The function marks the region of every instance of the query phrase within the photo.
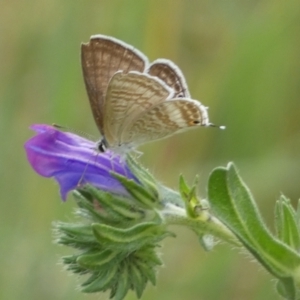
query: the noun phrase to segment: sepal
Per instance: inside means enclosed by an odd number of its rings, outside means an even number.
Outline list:
[[[166,231],[166,229],[162,225],[151,222],[146,222],[135,225],[129,228],[118,228],[103,224],[92,224],[93,233],[99,244],[105,245],[107,248],[122,251],[134,251],[145,245],[158,242],[168,236],[175,236],[170,232]]]
[[[82,292],[91,293],[110,290],[110,298],[123,299],[130,288],[134,290],[139,299],[149,281],[155,286],[157,269],[162,263],[157,252],[160,241],[166,237],[175,236],[166,229],[164,221],[159,212],[154,209],[152,204],[148,205],[136,198],[114,194],[102,191],[91,186],[87,185],[75,191],[74,194],[78,207],[76,214],[84,219],[84,222],[72,224],[59,222],[55,224],[56,242],[77,249],[77,254],[63,257],[63,262],[71,272],[82,275],[89,275],[88,279],[80,285]],[[140,186],[140,195],[147,195],[151,193],[151,188]],[[132,186],[127,185],[126,189],[130,190]],[[151,198],[155,195],[152,190]]]
[[[139,180],[142,184],[149,192],[149,193],[153,194],[154,198],[158,198],[159,194],[158,192],[157,185],[158,185],[156,180],[151,173],[140,164],[130,155],[128,155],[126,161],[128,166],[130,170]]]

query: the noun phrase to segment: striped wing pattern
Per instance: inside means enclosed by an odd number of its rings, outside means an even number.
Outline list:
[[[182,97],[189,98],[190,96],[187,85],[186,83],[183,75],[179,68],[172,62],[168,60],[164,59],[158,59],[151,64],[147,70],[147,71],[151,76],[155,76],[161,79],[162,80],[169,86],[174,90],[174,98]]]
[[[122,72],[117,72],[112,78],[108,87],[104,107],[104,129],[106,141],[112,148],[119,145],[121,131],[136,118],[153,106],[160,103],[173,96],[173,92],[170,88],[157,78],[149,76],[149,75],[136,72],[132,72],[125,74]]]
[[[125,127],[122,136],[122,143],[127,144],[133,144],[134,147],[144,143],[159,139],[165,138],[174,134],[196,126],[209,126],[207,111],[205,107],[197,101],[186,98],[183,99],[179,98],[166,101],[153,107],[139,116],[131,123],[129,127]]]
[[[166,137],[189,128],[200,126],[210,126],[206,108],[199,102],[191,99],[185,79],[179,68],[171,61],[164,59],[158,59],[149,65],[147,57],[133,47],[119,40],[103,35],[91,36],[89,43],[82,44],[81,51],[82,70],[91,108],[98,128],[105,141],[105,146],[118,152],[127,151],[141,144]]]
[[[126,73],[133,70],[143,72],[148,62],[146,57],[140,52],[131,46],[109,37],[98,35],[100,36],[93,36],[88,44],[82,44],[81,49],[81,58],[83,74],[85,84],[94,118],[99,129],[102,135],[104,135],[103,126],[103,115],[104,113],[103,108],[106,92],[110,79],[117,71],[121,70]]]

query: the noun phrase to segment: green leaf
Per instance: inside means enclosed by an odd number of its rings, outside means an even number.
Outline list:
[[[297,215],[294,209],[291,204],[289,199],[282,195],[276,204],[275,215],[276,213],[276,227],[279,239],[286,244],[298,252],[300,249],[300,234],[298,224]]]
[[[146,245],[146,246],[140,249],[139,250],[139,251],[135,253],[135,257],[139,259],[139,261],[147,261],[147,264],[152,265],[150,266],[163,265],[163,263],[156,251],[153,250],[155,249],[154,245]],[[156,245],[155,245],[156,247],[158,246]]]
[[[76,274],[89,276],[87,280],[80,285],[83,292],[89,293],[110,291],[110,295],[116,299],[123,299],[130,288],[134,290],[139,298],[142,294],[148,281],[155,283],[156,277],[156,268],[162,264],[156,251],[160,241],[166,237],[175,236],[166,230],[166,226],[160,213],[157,209],[153,209],[153,202],[150,206],[144,204],[138,199],[111,194],[97,189],[88,185],[74,192],[78,206],[77,215],[85,219],[82,223],[55,223],[56,242],[78,249],[75,255],[67,256],[62,259],[68,270]],[[149,191],[140,185],[134,185],[130,180],[124,179],[139,197],[144,197],[149,201]]]
[[[299,198],[296,212],[296,216],[297,224],[300,231],[300,200]]]
[[[150,193],[150,194],[154,195],[154,198],[158,198],[159,196],[158,190],[157,183],[155,179],[150,172],[149,172],[130,155],[128,155],[127,158],[126,162],[128,163],[130,169],[135,175],[142,184]]]
[[[82,188],[78,189],[73,192],[73,196],[75,197],[77,204],[79,208],[77,209],[76,214],[86,219],[88,219],[92,221],[103,222],[107,222],[111,219],[110,218],[104,210],[98,209],[96,208],[95,204],[94,191],[97,189],[88,185],[87,185]],[[98,197],[97,200],[99,200]]]
[[[86,247],[90,247],[94,245],[96,241],[95,240],[92,229],[90,225],[82,224],[70,224],[62,222],[58,222],[54,223],[55,228],[56,242],[56,243],[74,247],[75,248],[81,249]]]
[[[140,260],[136,262],[137,266],[141,271],[144,276],[146,276],[149,281],[155,286],[156,284],[156,273],[154,268],[149,268],[148,261],[147,263],[144,261]]]
[[[136,200],[139,205],[144,208],[148,209],[152,209],[155,207],[160,207],[158,200],[159,200],[156,194],[154,194],[149,191],[141,185],[137,183],[133,180],[120,175],[116,173],[113,173],[113,176],[120,181],[120,182],[125,188],[132,196],[134,200]]]
[[[111,282],[115,282],[117,277],[118,271],[118,265],[113,265],[109,268],[108,268],[104,271],[102,271],[98,273],[94,276],[93,277],[94,280],[89,284],[84,286],[81,290],[82,292],[87,293],[92,293],[102,291],[106,289],[113,284]]]
[[[212,209],[215,214],[240,240],[244,245],[270,273],[279,279],[282,279],[282,284],[288,281],[288,278],[293,278],[299,283],[300,260],[300,256],[292,249],[275,238],[266,227],[260,215],[257,207],[248,189],[239,177],[233,164],[229,164],[227,168],[218,168],[214,170],[210,176],[208,188],[209,199]],[[290,285],[285,288],[290,289]]]
[[[130,284],[128,268],[127,264],[126,263],[123,267],[122,273],[118,276],[117,287],[116,291],[111,294],[111,296],[114,296],[114,299],[117,300],[123,300],[126,295],[130,287]]]
[[[192,186],[193,187],[189,187],[182,175],[180,175],[179,182],[179,189],[182,199],[184,200],[186,212],[189,218],[197,218],[202,212],[203,207],[202,206],[202,202],[198,199],[196,190],[198,182],[198,177],[196,177]]]
[[[113,251],[109,249],[107,249],[103,251],[97,250],[99,251],[92,251],[95,253],[91,254],[83,254],[78,257],[77,262],[80,265],[88,269],[93,270],[103,268],[103,265],[110,263],[114,260],[114,263],[118,263],[115,258],[119,255],[119,252]],[[120,256],[118,260],[123,259]]]
[[[94,231],[100,239],[99,242],[104,243],[108,241],[123,243],[129,243],[137,240],[142,238],[146,235],[150,233],[157,228],[157,224],[152,222],[147,223],[142,223],[126,229],[113,227],[103,224],[93,224],[92,227]]]
[[[299,300],[299,290],[296,289],[294,280],[291,278],[285,278],[287,279],[282,279],[277,282],[276,287],[277,292],[283,297],[288,300]]]
[[[187,197],[190,191],[190,188],[186,182],[182,174],[181,174],[179,178],[179,189],[182,196],[183,197]]]
[[[172,233],[166,232],[163,227],[152,222],[146,222],[144,223],[138,224],[129,228],[118,228],[110,226],[103,224],[92,224],[93,231],[96,238],[100,244],[105,246],[110,249],[123,249],[123,251],[132,251],[141,247],[148,243],[152,243],[161,240],[167,236],[172,236]]]
[[[139,298],[141,297],[146,286],[147,280],[147,278],[141,271],[137,266],[136,264],[132,264],[128,267],[130,267],[130,272],[129,272],[131,280],[131,285],[132,283],[133,288],[136,292],[137,298]]]
[[[192,218],[195,218],[196,216],[194,209],[195,208],[191,205],[190,201],[193,196],[191,190],[191,189],[187,184],[183,176],[181,175],[180,174],[179,183],[179,189],[181,196],[184,201],[187,215]]]
[[[138,220],[144,217],[145,213],[132,201],[128,198],[118,195],[114,195],[107,192],[102,191],[93,187],[94,186],[87,185],[84,189],[89,192],[100,205],[101,210],[104,211],[101,213],[107,216],[105,220],[109,220],[113,219],[122,220],[124,219],[129,220]],[[95,205],[91,208],[94,212],[96,210]]]

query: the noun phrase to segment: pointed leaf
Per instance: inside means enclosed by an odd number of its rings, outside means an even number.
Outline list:
[[[278,235],[281,241],[293,248],[294,250],[299,251],[300,249],[300,234],[297,221],[297,215],[292,206],[289,200],[282,195],[280,199],[276,204],[276,224]]]
[[[112,175],[120,181],[120,182],[131,195],[132,196],[134,200],[136,200],[139,205],[145,208],[152,209],[157,206],[158,206],[158,200],[157,196],[153,194],[148,191],[142,186],[138,184],[133,180],[125,177],[115,173]]]
[[[109,214],[109,219],[113,218],[122,219],[127,218],[125,219],[135,220],[144,217],[144,213],[140,208],[139,210],[136,204],[135,206],[131,200],[125,197],[111,194],[97,189],[91,186],[86,186],[86,190],[90,192],[94,198],[96,198],[106,214]]]
[[[146,262],[139,260],[138,262],[137,260],[137,265],[139,269],[140,269],[144,276],[147,276],[148,279],[152,284],[154,287],[156,284],[156,273],[154,268],[149,268],[149,266]]]
[[[187,184],[182,174],[180,174],[179,181],[179,190],[181,194],[182,198],[187,198],[190,191],[190,187]]]
[[[132,289],[134,289],[136,293],[138,299],[141,298],[141,297],[146,286],[147,280],[146,276],[145,276],[135,264],[131,264],[130,267],[130,274]]]
[[[108,269],[104,272],[99,272],[97,276],[95,276],[95,279],[89,284],[85,286],[81,289],[82,292],[87,293],[92,293],[106,290],[116,279],[116,277],[118,270],[118,265],[113,265]]]
[[[126,160],[130,169],[136,176],[142,184],[150,193],[154,195],[155,198],[158,198],[158,194],[157,183],[155,179],[150,172],[143,167],[130,155],[128,155]]]
[[[114,299],[117,300],[123,300],[126,295],[130,286],[129,276],[127,264],[126,266],[125,264],[122,270],[122,273],[119,275],[117,283],[117,288],[115,293],[114,294]]]
[[[227,168],[218,168],[214,170],[209,179],[209,199],[213,210],[216,215],[229,229],[233,231],[240,240],[257,259],[264,265],[266,269],[278,278],[285,278],[290,276],[294,276],[299,279],[300,256],[294,251],[273,237],[265,226],[259,213],[256,205],[248,189],[238,175],[233,164],[229,164]]]
[[[80,255],[77,261],[80,265],[86,268],[94,270],[95,269],[99,269],[104,267],[102,266],[108,263],[109,263],[113,260],[118,256],[118,252],[107,249],[103,251],[99,251],[93,254],[86,254]]]

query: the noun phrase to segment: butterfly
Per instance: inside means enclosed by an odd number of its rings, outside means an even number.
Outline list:
[[[81,45],[81,60],[84,80],[94,118],[102,137],[97,147],[100,152],[104,152],[109,149],[116,153],[125,154],[140,145],[148,142],[168,137],[182,131],[200,126],[215,126],[208,121],[207,108],[198,101],[191,99],[185,79],[179,68],[170,60],[158,59],[150,63],[144,54],[132,46],[112,37],[101,35],[91,36],[89,43]]]

